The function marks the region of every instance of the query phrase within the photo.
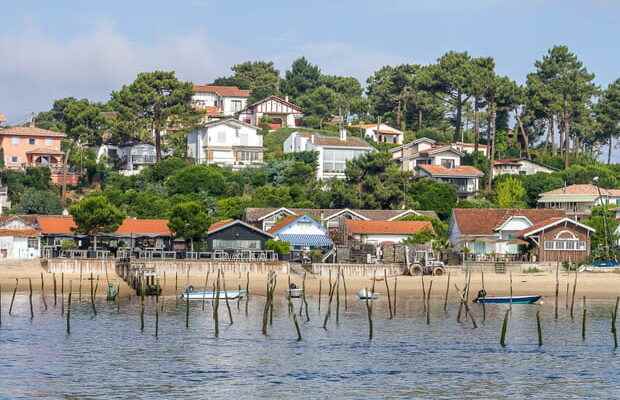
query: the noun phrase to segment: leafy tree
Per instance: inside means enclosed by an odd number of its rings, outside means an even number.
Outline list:
[[[320,86],[321,82],[321,72],[318,66],[312,64],[304,57],[302,57],[297,59],[293,62],[290,70],[286,71],[284,80],[281,83],[281,89],[282,93],[289,96],[294,101],[298,101],[301,96]]]
[[[430,179],[425,178],[415,181],[409,188],[409,194],[417,203],[420,209],[435,211],[442,220],[446,220],[457,203],[457,194],[454,185],[447,183],[435,181]]]
[[[110,203],[106,197],[100,194],[96,194],[85,197],[70,207],[69,211],[73,218],[77,227],[74,231],[94,237],[94,248],[97,249],[97,234],[104,233],[114,232],[122,222],[125,216],[119,209]]]
[[[245,209],[252,206],[253,202],[252,198],[249,196],[243,195],[245,196],[236,196],[223,198],[218,200],[216,205],[217,209],[217,214],[219,218],[224,219],[242,219],[245,213]]]
[[[534,208],[536,207],[541,193],[553,190],[564,186],[564,180],[556,173],[549,174],[547,173],[539,172],[532,175],[520,176],[524,188],[526,192],[526,196],[525,201],[528,206]]]
[[[448,239],[449,232],[448,231],[449,228],[447,223],[440,220],[436,218],[423,215],[413,215],[411,216],[407,216],[400,219],[402,221],[430,221],[433,227],[433,231],[437,239],[446,240]]]
[[[181,237],[191,242],[191,250],[193,251],[194,245],[194,241],[200,239],[206,235],[208,228],[212,222],[201,204],[197,202],[190,201],[178,204],[173,207],[171,211],[168,226],[174,232],[176,236]]]
[[[157,161],[161,159],[162,148],[161,137],[162,132],[171,131],[181,127],[188,129],[197,123],[199,119],[198,115],[191,106],[191,101],[193,94],[193,88],[191,83],[178,81],[174,72],[156,71],[148,73],[140,73],[132,84],[123,86],[121,90],[112,93],[111,105],[119,114],[120,122],[125,130],[134,130],[140,133],[142,137],[151,137],[151,133],[154,135]]]
[[[319,122],[319,128],[321,128],[325,120],[338,112],[338,96],[335,91],[324,86],[320,86],[306,92],[298,97],[297,102],[308,116],[314,116],[318,118]]]
[[[509,176],[500,181],[496,187],[497,201],[499,208],[524,208],[526,205],[526,191],[519,179],[511,176]]]
[[[275,240],[271,239],[267,241],[265,245],[267,250],[270,250],[275,252],[280,255],[290,254],[291,248],[290,243],[282,240]]]
[[[436,235],[430,230],[426,229],[421,231],[407,237],[402,243],[408,245],[420,245],[425,244],[431,242],[436,239]]]
[[[50,190],[43,191],[32,188],[27,188],[21,196],[15,207],[15,212],[21,214],[41,214],[45,215],[50,214],[60,214],[63,209],[58,194]]]
[[[242,89],[250,90],[251,94],[248,100],[250,104],[272,95],[280,95],[280,80],[279,72],[274,66],[273,62],[259,61],[248,61],[240,64],[237,64],[232,67],[233,75],[228,78],[219,78],[215,80],[214,84],[219,85],[226,85],[237,86]]]
[[[606,246],[615,247],[619,239],[618,234],[616,233],[619,223],[615,217],[615,211],[607,209],[603,206],[593,207],[591,215],[583,221],[583,223],[595,229],[597,231],[591,235],[591,246],[597,258],[607,258]],[[604,227],[607,226],[607,231]]]
[[[219,167],[200,165],[186,167],[178,171],[166,179],[165,184],[167,189],[170,194],[179,194],[200,193],[202,192],[213,195],[223,194],[226,184],[224,175]]]
[[[603,93],[600,100],[597,105],[596,111],[603,135],[607,136],[608,148],[607,163],[611,165],[611,159],[613,144],[613,138],[620,136],[620,79],[618,79],[610,84]]]

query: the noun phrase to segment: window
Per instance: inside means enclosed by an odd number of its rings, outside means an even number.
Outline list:
[[[226,141],[226,132],[224,131],[218,131],[217,134],[217,142],[220,143],[225,143]]]
[[[233,240],[213,239],[213,249],[216,250],[232,249],[249,250],[260,250],[261,246],[260,240]]]
[[[586,251],[586,241],[574,240],[570,239],[568,240],[548,240],[544,242],[544,250],[553,251]]]
[[[252,162],[259,161],[259,153],[257,152],[256,152],[243,151],[239,152],[239,160],[242,161]]]
[[[346,162],[355,158],[365,153],[365,151],[357,150],[334,150],[326,149],[323,153],[323,168],[324,172],[330,172],[343,173],[346,168]]]
[[[19,145],[20,143],[20,138],[18,137],[12,137],[11,141],[13,145]]]
[[[28,243],[27,241],[28,248],[37,249],[38,249],[39,245],[38,247],[39,242],[37,238],[36,237],[34,238],[28,238]]]
[[[240,100],[231,100],[232,111],[235,112],[241,111],[242,109],[242,101]]]
[[[35,145],[36,143],[36,139],[34,138],[29,138],[28,141],[29,139],[29,144],[31,145]]]
[[[13,163],[17,163],[19,160],[20,159],[16,156],[12,156],[11,158],[11,162]]]
[[[50,138],[46,138],[45,140],[45,144],[49,146],[53,144],[53,140]]]
[[[455,164],[455,161],[452,159],[442,159],[441,162],[441,166],[443,166],[445,168],[454,168]]]

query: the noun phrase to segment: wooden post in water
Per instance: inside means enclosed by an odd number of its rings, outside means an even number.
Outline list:
[[[586,315],[587,311],[586,306],[586,296],[583,296],[583,300],[582,315],[582,341],[585,341],[586,339]]]
[[[537,322],[538,341],[538,345],[540,346],[544,345],[543,344],[542,326],[541,323],[540,310],[537,310],[536,316]]]
[[[338,275],[335,285],[331,285],[331,278],[330,281],[330,290],[328,304],[328,308],[324,318],[323,329],[327,330],[327,324],[330,317],[331,311],[331,306],[333,298],[333,296],[337,286],[339,285],[339,277]]]
[[[54,272],[53,274],[53,283],[54,307],[58,306],[57,305],[57,285],[56,276]]]
[[[271,326],[273,325],[273,321],[274,299],[275,290],[277,286],[277,275],[274,274],[273,285],[273,287],[270,294],[270,298],[269,319],[269,325]]]
[[[202,311],[205,311],[205,300],[207,287],[208,283],[209,271],[207,271],[207,273],[205,277],[205,280],[203,289],[202,304]]]
[[[82,283],[83,275],[83,267],[81,262],[80,265],[80,274],[78,298],[78,303],[81,303]]]
[[[558,312],[559,292],[559,260],[556,264],[556,278],[555,291],[554,312],[554,316],[557,321],[558,317]]]
[[[97,313],[95,303],[95,294],[96,290],[93,286],[93,276],[91,272],[90,276],[91,300],[91,304],[93,313],[96,317]],[[98,281],[97,284],[98,286]]]
[[[286,296],[288,300],[288,314],[290,317],[291,313],[294,313],[294,306],[292,302],[291,294],[290,290],[291,286],[291,281],[290,270],[287,276],[287,289]]]
[[[509,272],[510,288],[510,300],[509,309],[512,310],[512,306],[513,292],[513,286],[512,275],[512,271]]]
[[[306,280],[307,274],[305,271],[302,283],[302,299],[305,311],[306,318],[306,322],[310,321],[308,309],[308,304],[306,296]],[[346,308],[346,295],[345,296],[345,310]],[[300,310],[300,318],[301,316],[301,308]],[[346,294],[346,289],[345,288],[345,292]]]
[[[577,282],[577,271],[575,271],[575,278],[573,286],[571,302],[570,311],[571,320],[574,320],[574,306],[576,290]]]
[[[447,312],[447,306],[449,294],[450,286],[450,272],[448,272],[447,283],[447,284],[444,301],[444,307],[443,305],[444,312]]]
[[[293,320],[297,335],[297,341],[301,341],[302,339],[302,337],[299,325],[296,314],[294,312],[293,314]]]
[[[348,309],[347,290],[346,280],[345,277],[344,272],[345,271],[341,270],[341,274],[343,285],[344,293],[344,297],[345,311],[349,310]]]
[[[1,298],[2,294],[2,287],[0,283],[0,327],[2,323],[2,296]]]
[[[189,297],[189,293],[186,293],[185,296],[185,323],[186,329],[189,329],[190,314]]]
[[[177,295],[178,291],[178,271],[175,271],[175,296]]]
[[[339,322],[339,318],[340,298],[340,285],[341,271],[339,267],[337,272],[336,289],[336,323],[338,326]]]
[[[501,326],[500,345],[503,347],[507,346],[506,345],[506,337],[507,331],[508,321],[510,310],[511,309],[507,309]]]
[[[231,309],[230,307],[228,295],[226,290],[224,273],[222,271],[222,285],[225,296],[225,303],[227,308],[229,319],[229,324],[232,325],[233,323],[233,321]]]
[[[393,311],[394,317],[396,317],[396,313],[397,297],[397,276],[394,277],[393,296]]]
[[[372,305],[370,301],[369,302],[369,297],[372,296],[374,297],[374,290],[370,293],[368,292],[368,288],[366,288],[366,300],[365,298],[366,303],[367,315],[369,326],[369,340],[372,340],[373,336],[373,330],[372,311]],[[374,285],[374,280],[373,283]]]
[[[384,279],[386,286],[387,297],[388,301],[388,305],[389,319],[393,319],[393,314],[391,297],[390,292],[389,284],[387,275],[387,271],[388,270],[384,269]]]
[[[262,334],[267,336],[267,327],[269,319],[269,312],[271,308],[272,296],[272,292],[275,288],[275,282],[274,284],[275,279],[274,275],[271,271],[267,276],[266,295],[266,299],[262,319]]]
[[[61,275],[61,316],[64,316],[64,272],[62,272]]]
[[[249,279],[250,275],[249,271],[247,271],[246,280],[246,291],[245,295],[246,297],[245,308],[245,312],[246,318],[248,315],[248,304],[250,295],[249,286]]]
[[[159,293],[160,292],[156,291],[156,297],[155,316],[155,335],[156,339],[158,337],[159,321]],[[117,293],[117,297],[119,296]]]
[[[618,346],[617,334],[616,321],[617,314],[619,302],[620,302],[620,297],[617,297],[614,309],[612,312],[612,322],[611,331],[613,336],[614,342],[614,348],[615,350]]]
[[[45,295],[44,276],[42,271],[41,273],[41,298],[44,306],[44,310],[47,311],[48,308],[46,299]]]
[[[427,325],[430,325],[430,299],[433,281],[431,279],[428,290],[426,300],[426,321]]]
[[[422,291],[423,309],[425,315],[426,313],[426,291],[424,281],[424,276],[422,271],[421,280]]]
[[[218,271],[215,286],[216,284],[215,291],[215,298],[213,302],[213,309],[214,329],[214,334],[216,338],[219,337],[219,304],[220,282],[220,277],[221,271],[219,268]]]
[[[145,309],[144,300],[144,286],[143,277],[139,278],[140,299],[140,330],[142,334],[144,330],[144,313]]]
[[[69,290],[67,306],[66,319],[66,331],[69,336],[70,333],[70,317],[71,309],[72,289],[72,282],[70,279],[69,284]]]
[[[320,316],[321,303],[322,287],[322,281],[320,277],[319,278],[319,283],[318,300],[318,310]]]
[[[33,295],[32,281],[30,277],[29,279],[29,297],[30,313],[30,317],[32,320],[34,316],[33,307],[33,303],[32,299]]]
[[[20,279],[16,278],[16,283],[12,296],[9,309],[9,313],[7,314],[11,315],[16,294],[17,288],[18,290],[18,284],[19,280]]]

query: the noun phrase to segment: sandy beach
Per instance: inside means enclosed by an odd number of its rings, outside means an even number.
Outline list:
[[[29,288],[29,279],[32,280],[33,292],[41,292],[41,274],[43,273],[45,293],[52,295],[54,275],[46,272],[37,260],[27,262],[0,264],[0,283],[2,292],[13,292],[18,277],[18,292],[27,292]],[[586,296],[592,299],[610,299],[620,295],[620,274],[612,273],[593,273],[583,272],[577,274],[577,296]],[[513,295],[539,294],[548,297],[553,297],[555,292],[556,278],[553,272],[540,273],[512,273]],[[189,283],[185,274],[179,274],[175,284],[175,276],[162,277],[160,281],[163,287],[163,295],[170,296],[179,293],[188,283],[197,289],[203,289],[205,282],[205,276],[189,275]],[[489,295],[510,295],[509,274],[484,273],[484,287]],[[411,297],[422,296],[422,276],[397,276],[397,296]],[[98,295],[103,297],[107,280],[116,285],[121,284],[121,295],[128,295],[133,292],[110,268],[107,278],[104,274],[93,277],[99,281]],[[328,278],[308,275],[306,281],[306,294],[318,295],[320,289],[323,296],[327,296],[329,284]],[[423,276],[426,287],[433,281],[431,297],[444,297],[448,278],[448,276]],[[265,295],[266,274],[249,274],[249,292],[254,295]],[[347,294],[353,294],[363,288],[372,288],[372,279],[352,278],[346,277]],[[226,289],[246,288],[247,274],[226,274]],[[464,272],[453,269],[450,274],[450,291],[454,297],[456,292],[455,285],[464,288],[466,276]],[[560,271],[559,276],[559,291],[561,297],[565,296],[567,283],[573,284],[576,274]],[[80,276],[76,273],[64,273],[65,290],[67,292],[70,280],[74,292],[78,291]],[[471,292],[473,296],[482,286],[481,272],[473,272],[471,280]],[[279,273],[277,291],[285,292],[288,282],[288,274]],[[387,291],[384,278],[377,278],[374,289],[381,294]],[[89,276],[85,273],[82,277],[82,292],[87,293],[90,289]],[[298,287],[302,287],[303,275],[291,273],[290,278]],[[60,292],[61,276],[56,273],[57,291]],[[210,274],[208,286],[212,288],[216,274]],[[394,284],[394,277],[388,277],[391,291]]]

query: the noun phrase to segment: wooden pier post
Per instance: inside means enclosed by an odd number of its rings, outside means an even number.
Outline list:
[[[340,277],[341,271],[339,266],[337,273],[336,288],[336,324],[339,325],[339,318],[340,298],[340,281],[341,275]]]
[[[612,311],[612,316],[611,331],[613,336],[614,342],[614,348],[615,350],[618,346],[617,333],[616,322],[618,307],[620,301],[620,297],[617,297],[614,309]]]
[[[57,305],[57,285],[56,276],[55,272],[51,275],[53,275],[53,289],[54,307],[58,306]]]
[[[338,274],[336,281],[334,285],[331,284],[331,278],[330,281],[330,291],[328,303],[328,308],[324,318],[323,329],[327,330],[327,324],[331,314],[331,305],[333,300],[334,292],[336,291],[336,287],[339,285],[339,281],[340,277]]]
[[[16,294],[17,288],[18,290],[18,284],[19,280],[20,279],[16,278],[16,284],[12,294],[8,315],[11,315]]]
[[[227,308],[229,319],[229,324],[233,326],[233,319],[228,296],[226,289],[225,279],[224,272],[222,272],[222,285],[225,296],[225,303]]]
[[[245,312],[246,318],[248,315],[248,304],[250,295],[249,286],[249,282],[250,274],[249,269],[246,274],[246,295],[245,308]]]
[[[308,308],[308,304],[306,296],[306,277],[307,273],[305,271],[304,274],[302,284],[302,303],[304,307],[305,311],[306,318],[306,322],[310,321]],[[345,311],[346,309],[346,294],[345,296]],[[301,306],[300,308],[300,318],[301,316]],[[345,291],[346,293],[346,288]]]
[[[428,290],[426,300],[426,321],[427,325],[430,325],[430,299],[432,288],[433,280],[431,279]]]
[[[213,302],[213,308],[214,330],[214,334],[216,338],[219,337],[219,305],[220,283],[220,278],[221,270],[218,269],[218,271],[215,286],[215,298]]]
[[[321,304],[322,286],[322,281],[320,277],[319,278],[319,283],[318,300],[318,312],[320,316]]]
[[[205,302],[206,292],[208,285],[209,270],[207,273],[205,277],[205,280],[203,289],[202,304],[202,311],[205,311]]]
[[[393,313],[394,317],[396,317],[396,313],[397,297],[397,276],[394,277],[393,296],[394,294],[393,301]]]
[[[575,271],[575,278],[573,286],[571,301],[570,312],[571,320],[574,320],[574,306],[575,298],[577,283],[577,271]]]
[[[388,270],[384,269],[384,279],[386,286],[387,297],[388,303],[388,313],[389,313],[388,317],[390,320],[393,319],[393,315],[392,302],[390,292],[389,284],[387,275],[387,271]]]
[[[348,309],[348,302],[347,297],[348,297],[346,281],[345,277],[344,272],[345,271],[341,270],[341,274],[343,285],[344,293],[344,297],[345,311],[349,310]]]
[[[559,288],[559,262],[560,261],[556,262],[556,274],[555,279],[556,277],[555,290],[554,311],[554,317],[556,321],[558,318]]]
[[[543,345],[542,324],[541,323],[540,310],[537,310],[536,316],[537,322],[538,341],[538,345],[541,346]]]
[[[30,313],[30,317],[32,320],[34,316],[33,307],[33,300],[32,302],[33,295],[32,280],[33,279],[29,278],[29,297]]]
[[[507,331],[508,321],[510,310],[511,309],[507,309],[501,327],[500,346],[505,347],[506,345],[506,337]]]
[[[67,306],[66,319],[66,330],[68,336],[70,333],[70,316],[71,312],[72,292],[72,282],[70,279],[69,284],[69,290]]]
[[[160,292],[156,291],[156,297],[155,316],[155,335],[156,339],[158,337],[159,323],[159,293]],[[119,294],[117,294],[117,297],[119,297]]]
[[[443,308],[444,312],[447,312],[447,306],[449,294],[450,286],[450,272],[448,272],[447,283],[445,295]]]
[[[80,271],[79,286],[78,299],[78,303],[81,303],[82,285],[83,275],[83,267],[81,261],[80,263]]]
[[[585,341],[586,339],[586,316],[587,312],[586,305],[586,296],[583,296],[582,309],[582,341]]]
[[[61,272],[61,316],[64,316],[64,272]]]
[[[296,314],[294,312],[293,314],[293,320],[297,335],[297,341],[301,341],[302,339],[302,337],[299,325]]]
[[[366,302],[367,315],[369,326],[369,340],[372,340],[373,336],[373,331],[372,310],[372,305],[371,301],[375,300],[374,299],[370,301],[369,302],[369,297],[372,296],[374,297],[374,290],[370,293],[368,292],[368,288],[366,288],[366,295],[365,304]]]
[[[47,311],[48,307],[45,295],[45,291],[44,278],[43,272],[42,271],[40,275],[41,277],[41,298],[44,306],[44,310]]]
[[[485,289],[484,278],[484,272],[481,267],[481,287],[483,292],[486,293]],[[483,324],[486,320],[486,307],[484,301],[482,304],[483,318],[482,317]]]
[[[139,278],[138,286],[140,290],[140,330],[142,334],[144,330],[144,314],[145,310],[144,299],[144,285],[143,278],[141,275]]]

